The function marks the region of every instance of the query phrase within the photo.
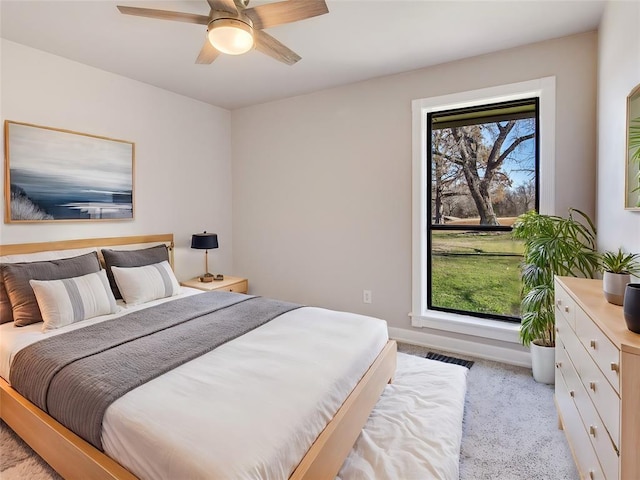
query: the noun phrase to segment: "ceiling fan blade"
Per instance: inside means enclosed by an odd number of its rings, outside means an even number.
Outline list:
[[[247,9],[247,5],[249,2],[249,0],[233,0],[235,4],[238,11],[243,11],[246,7]]]
[[[325,0],[285,0],[279,2],[261,5],[243,10],[243,13],[251,19],[256,29],[262,29],[297,21],[328,13],[328,9]]]
[[[287,64],[292,65],[301,59],[301,57],[276,39],[268,34],[260,30],[254,30],[255,48],[259,51],[277,60]]]
[[[210,17],[202,15],[187,13],[177,12],[162,10],[122,6],[118,5],[117,7],[120,12],[124,14],[151,18],[185,22],[203,25],[208,25]]]
[[[220,53],[218,50],[213,47],[206,37],[204,44],[196,60],[196,64],[210,64],[217,58]]]
[[[238,11],[234,2],[234,0],[206,0],[212,10],[217,11],[224,11],[232,13],[236,15]]]

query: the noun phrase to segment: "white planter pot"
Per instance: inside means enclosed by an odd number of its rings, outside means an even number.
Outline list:
[[[630,274],[621,274],[605,271],[603,277],[603,290],[605,298],[608,302],[617,305],[623,305],[624,294],[626,286],[631,280]]]
[[[530,345],[532,364],[532,368],[534,380],[539,383],[550,384],[555,384],[555,347],[547,347],[538,345],[533,342]]]

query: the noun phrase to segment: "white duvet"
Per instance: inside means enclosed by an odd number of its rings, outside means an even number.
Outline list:
[[[386,322],[374,318],[316,308],[305,307],[282,315],[270,322],[124,395],[108,408],[104,418],[102,441],[106,453],[142,479],[197,479],[201,478],[278,479],[287,478],[310,446],[376,357],[387,341]],[[8,381],[11,358],[19,349],[48,335],[55,335],[105,318],[101,317],[43,334],[40,325],[16,328],[10,324],[0,325],[0,374]],[[198,292],[184,289],[184,296]]]

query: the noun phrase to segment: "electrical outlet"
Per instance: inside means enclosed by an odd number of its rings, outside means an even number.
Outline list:
[[[363,290],[363,303],[367,304],[371,304],[372,302],[372,292],[369,290]]]

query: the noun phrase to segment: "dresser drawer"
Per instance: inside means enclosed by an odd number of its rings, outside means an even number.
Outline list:
[[[577,336],[569,327],[567,321],[563,318],[558,318],[556,325],[558,334],[556,338],[556,368],[560,370],[569,389],[575,392],[582,383],[578,374],[575,364],[579,359],[581,353],[579,349],[583,349]]]
[[[582,383],[572,362],[569,352],[575,350],[576,346],[580,344],[575,334],[569,327],[566,319],[563,317],[556,319],[556,325],[558,334],[556,338],[556,369],[561,372],[566,385],[572,398],[578,389],[582,387]]]
[[[620,353],[618,349],[604,334],[600,329],[582,310],[578,310],[575,314],[576,330],[577,335],[589,354],[617,393],[620,391]]]
[[[556,368],[562,375],[566,386],[569,392],[570,397],[574,398],[577,392],[583,391],[585,395],[587,395],[576,371],[569,357],[562,341],[558,340],[556,343]]]
[[[619,479],[619,457],[616,449],[606,429],[587,392],[582,385],[579,385],[573,396],[574,402],[582,419],[585,429],[596,452],[603,471],[608,479]]]
[[[575,302],[564,288],[557,282],[555,284],[555,291],[556,317],[560,314],[565,318],[572,329],[575,329],[575,318],[576,304]]]
[[[617,393],[613,389],[584,347],[575,335],[567,335],[561,338],[564,345],[568,356],[572,361],[579,378],[600,415],[604,424],[615,444],[619,449],[620,415],[620,400]]]
[[[619,479],[619,456],[608,433],[604,427],[603,423],[593,405],[590,397],[581,382],[575,369],[569,358],[563,345],[560,343],[556,346],[558,370],[562,376],[560,380],[556,374],[556,384],[562,381],[561,385],[567,390],[568,396],[572,399],[580,417],[584,428],[595,452],[604,475],[608,479]]]
[[[613,442],[592,402],[591,398],[581,381],[562,341],[556,343],[556,362],[557,370],[561,373],[564,384],[578,411],[593,447],[596,452],[603,471],[607,479],[617,479],[619,472],[619,457]]]
[[[594,363],[590,362],[586,362],[576,365],[577,371],[586,390],[599,414],[615,445],[619,449],[620,419],[620,400],[617,394]]]
[[[569,335],[575,336],[575,333],[573,329],[569,324],[568,320],[556,310],[555,323],[556,338],[561,338],[565,337]]]
[[[598,459],[584,427],[580,416],[561,374],[556,374],[556,400],[558,409],[562,419],[563,426],[570,441],[570,445],[573,453],[582,479],[589,480],[606,480]]]

